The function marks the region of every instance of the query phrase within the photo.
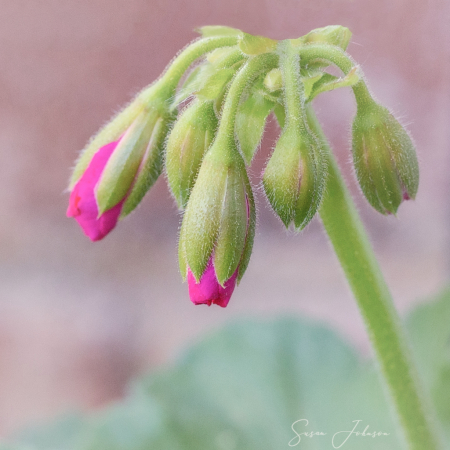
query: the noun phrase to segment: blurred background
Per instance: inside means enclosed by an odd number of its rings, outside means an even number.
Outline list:
[[[335,91],[316,101],[317,110],[357,202],[397,304],[402,313],[443,286],[450,276],[450,206],[447,193],[450,188],[450,3],[444,0],[380,0],[376,2],[357,0],[202,0],[198,1],[166,0],[38,0],[0,1],[0,203],[0,436],[9,434],[30,423],[40,422],[70,409],[91,410],[122,396],[128,379],[172,361],[188,343],[235,317],[304,314],[329,323],[366,355],[370,351],[364,328],[340,269],[317,219],[301,235],[285,231],[258,190],[259,222],[253,255],[245,276],[226,309],[193,306],[179,274],[177,262],[177,235],[180,217],[162,176],[135,213],[125,220],[103,241],[93,244],[82,233],[75,221],[65,218],[68,196],[65,190],[73,161],[93,133],[140,89],[157,77],[176,53],[195,37],[194,27],[221,24],[277,39],[299,37],[314,28],[335,24],[347,26],[354,33],[348,51],[361,65],[374,95],[400,117],[416,141],[421,168],[421,187],[416,201],[402,204],[397,218],[383,217],[370,209],[356,187],[350,163],[349,132],[355,105],[349,90]],[[271,119],[252,171],[255,183],[279,131]]]

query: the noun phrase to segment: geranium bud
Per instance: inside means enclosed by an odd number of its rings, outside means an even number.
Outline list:
[[[119,216],[125,216],[134,209],[161,172],[162,168],[162,147],[170,120],[154,108],[150,107],[143,109],[119,139],[100,148],[93,156],[88,166],[72,189],[70,199],[70,203],[67,215],[76,218],[87,235],[93,240],[100,240],[115,227]]]
[[[218,282],[212,260],[211,258],[199,282],[197,282],[190,269],[188,269],[187,279],[188,283],[190,300],[195,304],[207,304],[209,307],[212,304],[216,304],[222,307],[226,307],[230,299],[236,285],[237,271],[224,283],[223,288]]]
[[[191,300],[195,303],[218,303],[225,307],[235,283],[240,280],[248,264],[254,237],[256,217],[253,195],[243,161],[234,145],[232,149],[222,149],[217,139],[204,158],[187,206],[181,227],[179,248],[180,266],[183,277],[192,277],[190,283]],[[221,288],[217,290],[216,281]],[[220,300],[214,301],[218,294]],[[214,277],[210,274],[213,267]],[[210,297],[204,293],[211,293]]]
[[[146,178],[150,178],[150,185],[154,182],[161,172],[162,156],[162,146],[167,128],[164,124],[164,119],[157,110],[150,108],[142,112],[125,132],[107,163],[100,177],[95,189],[95,194],[100,213],[104,212],[126,198],[124,215],[128,214],[135,207],[147,190],[147,186],[138,186],[142,181],[141,172],[146,172]],[[141,194],[137,201],[135,192],[137,187]],[[129,198],[130,194],[132,198],[133,208],[130,208]]]
[[[279,68],[275,68],[268,72],[264,79],[264,85],[269,92],[274,92],[280,90],[283,86],[283,82],[281,72]]]
[[[305,127],[299,129],[288,124],[283,131],[267,164],[263,176],[263,186],[268,199],[273,209],[287,227],[293,221],[296,228],[300,230],[308,224],[318,210],[324,189],[325,179],[325,168],[319,143],[316,137]]]
[[[418,163],[414,146],[407,132],[386,108],[366,98],[365,101],[358,102],[357,113],[353,123],[352,132],[353,136],[352,145],[353,159],[357,177],[362,190],[370,204],[377,210],[383,214],[395,214],[399,206],[403,200],[414,199],[418,189],[419,175]]]
[[[166,168],[168,183],[180,209],[185,207],[194,184],[203,158],[213,140],[218,125],[218,121],[214,111],[213,102],[195,100],[192,104],[187,107],[175,124],[167,140],[166,153]]]
[[[94,189],[103,170],[108,160],[118,144],[118,141],[102,146],[93,157],[88,167],[73,188],[70,196],[67,216],[72,217],[76,219],[86,235],[93,241],[100,240],[110,232],[115,226],[118,220],[123,204],[123,200],[110,209],[99,215],[98,208],[94,193]]]

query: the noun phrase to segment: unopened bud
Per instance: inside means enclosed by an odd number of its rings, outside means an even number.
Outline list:
[[[180,117],[175,124],[171,132],[167,141],[166,156],[166,170],[169,185],[180,209],[185,207],[194,184],[204,155],[212,142],[218,125],[218,122],[214,110],[212,101],[202,101],[196,100],[185,109]]]
[[[269,92],[274,92],[279,90],[283,87],[283,83],[281,71],[279,68],[275,68],[268,72],[264,79],[264,85]]]
[[[67,215],[75,218],[88,236],[93,240],[100,240],[113,229],[120,216],[125,216],[134,209],[162,171],[163,143],[173,116],[168,110],[165,102],[157,93],[156,89],[151,87],[146,89],[121,113],[101,130],[90,142],[77,162],[69,189],[71,193]],[[115,140],[103,142],[112,136]]]
[[[256,218],[253,195],[243,161],[236,148],[222,149],[216,138],[215,143],[204,157],[199,174],[188,203],[181,227],[179,248],[180,268],[184,277],[189,276],[191,299],[194,303],[220,303],[213,298],[200,300],[191,294],[197,291],[191,285],[194,281],[202,292],[207,292],[201,287],[203,283],[209,284],[212,278],[211,265],[214,269],[214,286],[219,285],[223,289],[228,290],[232,279],[233,288],[235,279],[240,280],[248,264],[253,242]]]
[[[359,183],[364,194],[371,205],[382,214],[395,214],[399,206],[403,200],[414,199],[418,189],[419,175],[418,163],[414,146],[407,132],[386,108],[373,101],[369,102],[358,102],[358,107],[352,130],[353,138],[352,147],[354,164]]]
[[[287,227],[293,221],[296,228],[300,230],[309,223],[318,209],[323,193],[325,181],[325,168],[319,144],[316,137],[304,126],[299,132],[298,127],[288,125],[282,133],[268,162],[263,175],[263,186],[268,199],[273,209]]]

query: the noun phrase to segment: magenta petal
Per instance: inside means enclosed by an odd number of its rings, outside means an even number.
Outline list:
[[[102,173],[102,172],[119,141],[108,144],[102,147],[96,152],[87,168],[72,190],[69,201],[69,206],[67,210],[67,216],[75,218],[87,236],[93,241],[99,240],[106,236],[116,225],[125,199],[98,217],[98,208],[95,197],[94,189]]]
[[[232,277],[225,282],[223,288],[218,282],[211,259],[208,264],[206,269],[201,278],[199,283],[196,282],[195,278],[190,269],[188,269],[188,279],[189,295],[192,302],[197,305],[200,304],[206,304],[209,306],[214,303],[222,307],[226,307],[230,299],[235,287],[237,274],[237,269]]]

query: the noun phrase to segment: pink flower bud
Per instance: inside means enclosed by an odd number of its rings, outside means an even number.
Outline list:
[[[199,283],[197,283],[191,270],[188,267],[188,278],[189,295],[191,300],[195,305],[202,304],[207,304],[209,307],[212,304],[216,304],[222,307],[226,307],[234,290],[238,273],[238,268],[233,274],[225,283],[223,287],[219,284],[213,264],[213,258],[211,258],[201,278]]]
[[[93,242],[103,238],[116,226],[125,198],[113,207],[99,216],[97,202],[95,196],[95,189],[99,179],[109,159],[120,140],[110,143],[102,147],[96,152],[87,168],[79,180],[74,186],[69,199],[69,206],[67,210],[67,217],[71,217],[75,218],[85,233]]]

